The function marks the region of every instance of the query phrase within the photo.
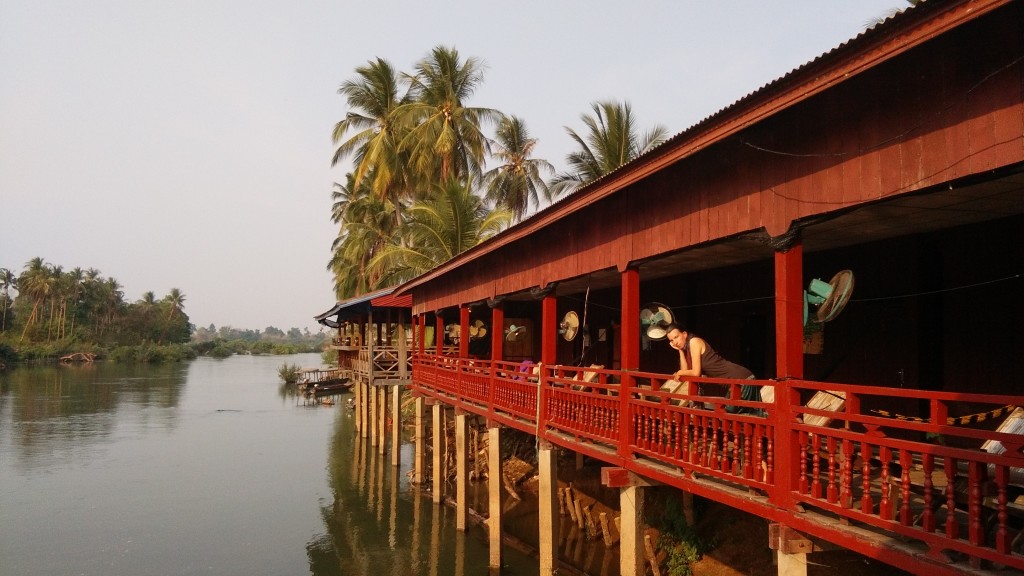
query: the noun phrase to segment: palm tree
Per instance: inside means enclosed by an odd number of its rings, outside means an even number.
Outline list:
[[[371,190],[380,197],[388,199],[400,209],[400,200],[411,192],[406,160],[399,144],[407,132],[396,112],[409,99],[400,92],[399,76],[388,61],[378,58],[356,69],[357,78],[343,82],[338,92],[346,97],[349,108],[345,118],[334,126],[333,141],[339,145],[332,159],[332,167],[347,156],[354,156],[354,186],[362,186],[364,179],[369,180]],[[401,211],[395,210],[396,224],[401,224]],[[346,141],[342,141],[348,133],[355,131]]]
[[[23,329],[20,341],[24,341],[28,331],[38,320],[39,307],[49,295],[53,285],[48,266],[41,257],[35,257],[28,262],[18,281],[19,286],[32,298],[32,309]]]
[[[161,345],[171,321],[175,316],[183,311],[183,305],[186,299],[184,294],[177,288],[172,288],[168,294],[164,297],[163,302],[169,305],[169,311],[164,323],[164,327],[160,337]]]
[[[570,170],[557,175],[549,184],[553,197],[571,192],[609,173],[640,156],[665,140],[667,136],[667,129],[659,124],[641,136],[637,131],[636,121],[629,102],[600,101],[592,104],[593,116],[585,114],[580,116],[588,130],[583,137],[573,129],[565,127],[571,138],[576,141],[579,149],[566,157]]]
[[[483,181],[487,188],[486,199],[495,205],[510,210],[516,222],[521,220],[531,204],[535,207],[539,206],[541,194],[550,201],[547,187],[540,172],[551,173],[555,170],[546,160],[530,158],[538,140],[529,137],[529,133],[523,120],[515,116],[502,118],[496,132],[496,149],[492,151],[492,156],[498,159],[502,164],[484,174]]]
[[[410,279],[426,272],[498,233],[508,225],[512,217],[511,211],[503,209],[489,210],[480,197],[475,194],[468,183],[452,179],[438,186],[430,197],[414,204],[408,208],[408,220],[401,234],[408,239],[404,244],[394,243],[387,245],[368,265],[381,274],[380,284],[388,285]]]
[[[465,106],[467,102],[483,79],[484,63],[476,58],[461,59],[457,49],[439,46],[415,66],[415,73],[409,77],[411,101],[398,108],[399,117],[411,127],[401,144],[410,154],[410,161],[417,173],[432,182],[444,182],[451,178],[477,177],[488,151],[488,141],[481,130],[481,123],[499,122],[501,114],[493,109]]]
[[[10,292],[11,288],[17,289],[17,278],[12,271],[6,268],[0,268],[0,290],[3,296],[3,303],[0,307],[2,310],[2,320],[0,320],[0,332],[6,331],[6,320],[8,308],[11,301]]]
[[[335,183],[335,190],[332,195],[335,201],[332,207],[332,220],[340,226],[338,235],[332,245],[332,256],[327,268],[334,273],[336,294],[340,300],[367,292],[377,286],[379,275],[372,274],[368,267],[369,262],[394,236],[394,231],[398,228],[393,217],[396,210],[393,203],[370,193],[368,187],[355,185],[354,175],[348,173],[346,186]]]
[[[66,281],[68,285],[68,292],[65,299],[70,299],[72,303],[71,318],[72,319],[70,331],[66,330],[67,316],[67,309],[66,300],[62,311],[61,332],[62,337],[70,333],[73,338],[75,325],[75,320],[77,316],[80,302],[85,292],[85,288],[83,283],[85,280],[85,272],[79,267],[75,267],[65,275]]]

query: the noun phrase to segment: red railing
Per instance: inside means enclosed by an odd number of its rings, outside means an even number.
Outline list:
[[[538,366],[509,362],[417,355],[412,366],[416,391],[604,461],[780,521],[861,552],[876,551],[885,537],[899,536],[901,542],[882,555],[886,561],[917,572],[925,562],[940,572],[956,573],[978,567],[1001,566],[1024,570],[1024,507],[1013,502],[1018,495],[1024,500],[1024,436],[946,422],[957,403],[1006,412],[1005,405],[1024,404],[1024,397],[930,392],[791,380],[786,382],[691,379],[689,394],[662,391],[668,375],[564,366]],[[903,419],[880,412],[894,399],[928,407],[927,422]],[[774,385],[774,402],[740,401],[741,385]],[[880,541],[871,543],[841,527],[852,523],[873,529]],[[697,383],[726,389],[726,397],[696,394]],[[984,441],[1000,441],[1007,449],[999,455],[978,449]]]

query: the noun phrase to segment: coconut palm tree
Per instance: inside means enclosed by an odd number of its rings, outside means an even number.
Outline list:
[[[172,319],[177,315],[183,312],[183,307],[186,297],[180,289],[176,288],[172,288],[168,294],[164,297],[163,302],[169,306],[169,311],[164,323],[163,331],[161,332],[160,343],[162,343]]]
[[[19,277],[18,283],[22,290],[29,295],[32,301],[32,309],[26,321],[20,340],[23,342],[29,330],[38,320],[39,309],[51,292],[53,285],[53,281],[48,266],[41,257],[35,257],[28,262],[25,269]]]
[[[640,156],[665,140],[667,136],[667,129],[659,124],[643,134],[639,134],[636,120],[628,102],[601,101],[592,103],[593,116],[585,114],[580,116],[587,129],[583,136],[567,126],[566,130],[579,148],[565,158],[570,167],[569,171],[557,174],[549,185],[553,197],[569,193],[609,173]]]
[[[388,285],[407,280],[426,272],[443,263],[460,253],[495,235],[508,226],[512,217],[511,212],[505,209],[490,210],[467,182],[451,179],[437,187],[431,196],[408,207],[408,220],[400,234],[406,237],[406,242],[388,244],[369,264],[370,268],[379,271],[381,285]]]
[[[344,158],[352,156],[354,160],[354,186],[361,186],[366,179],[373,193],[392,202],[399,209],[394,212],[397,224],[401,223],[400,201],[412,192],[406,157],[399,145],[407,132],[397,111],[408,99],[401,89],[398,74],[388,61],[378,58],[356,69],[356,78],[343,82],[338,92],[346,97],[349,109],[344,120],[339,121],[334,127],[333,140],[338,146],[332,160],[332,167]]]
[[[530,138],[524,121],[516,116],[502,118],[497,128],[495,145],[491,155],[503,164],[483,174],[483,182],[487,190],[486,199],[496,206],[507,208],[512,214],[515,221],[521,220],[531,205],[536,208],[539,204],[541,195],[549,201],[548,188],[540,173],[554,173],[552,165],[545,160],[530,158],[538,140]]]
[[[397,113],[410,129],[400,145],[410,153],[410,161],[415,171],[430,182],[444,182],[452,178],[462,179],[479,176],[488,150],[488,140],[481,131],[481,124],[497,123],[502,115],[494,109],[466,106],[467,102],[483,79],[484,63],[473,57],[463,60],[455,48],[439,46],[415,66],[415,73],[409,77],[411,101],[399,107]]]
[[[0,268],[0,293],[3,297],[3,302],[0,306],[0,310],[2,310],[2,318],[0,318],[0,332],[6,331],[6,321],[8,309],[11,301],[10,292],[12,288],[17,289],[17,278],[12,271],[6,268]]]
[[[332,245],[332,257],[328,264],[328,270],[334,273],[336,294],[340,300],[370,291],[377,286],[379,275],[372,274],[368,266],[369,261],[393,239],[397,226],[393,217],[396,210],[392,202],[370,193],[367,186],[356,186],[353,174],[348,174],[346,187],[336,183],[333,195],[332,220],[339,225],[339,233]]]

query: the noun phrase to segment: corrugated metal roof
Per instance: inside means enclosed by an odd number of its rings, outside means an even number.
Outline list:
[[[395,287],[391,287],[354,297],[346,300],[337,302],[330,310],[313,317],[317,322],[324,324],[327,318],[346,312],[354,314],[365,312],[372,308],[371,300],[382,296],[389,295],[394,291]]]

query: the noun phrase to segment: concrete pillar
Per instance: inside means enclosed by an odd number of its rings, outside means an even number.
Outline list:
[[[778,576],[807,576],[807,553],[799,553],[789,554],[779,550],[777,557],[777,566]]]
[[[395,384],[392,388],[392,421],[391,438],[392,456],[391,461],[392,465],[396,467],[400,465],[400,449],[401,441],[400,434],[401,412],[401,387]]]
[[[376,447],[379,441],[378,428],[378,410],[377,406],[378,398],[377,387],[369,384],[367,388],[370,399],[368,417],[370,440],[371,447]]]
[[[620,572],[621,576],[643,576],[644,570],[643,517],[645,487],[639,486],[627,486],[620,489]]]
[[[443,412],[444,408],[443,404],[437,403],[433,407],[433,503],[440,504],[443,500],[444,472],[444,453],[446,441],[446,436]]]
[[[502,502],[504,491],[502,479],[501,430],[500,426],[490,426],[488,430],[488,487],[489,501],[488,508],[489,514],[488,523],[489,545],[489,569],[493,574],[502,567],[502,554],[501,550],[502,534],[501,518],[502,514]]]
[[[557,475],[557,456],[556,449],[548,443],[543,442],[538,451],[539,495],[538,494],[539,554],[540,576],[553,576],[556,572],[558,563],[557,550],[559,519],[557,497],[558,480]]]
[[[370,400],[368,392],[368,385],[363,381],[358,379],[357,386],[360,391],[360,400],[358,417],[361,423],[360,430],[360,434],[362,438],[368,438],[369,432],[369,404]]]
[[[376,387],[378,398],[378,427],[377,431],[378,435],[378,453],[381,455],[385,454],[387,442],[386,443],[387,434],[386,430],[388,413],[387,404],[387,386],[380,385]]]
[[[456,530],[465,532],[468,522],[468,434],[467,415],[463,413],[457,413],[455,417],[456,470]]]
[[[361,432],[362,427],[361,416],[361,404],[362,400],[360,392],[361,388],[359,381],[355,380],[354,386],[352,388],[355,406],[355,427],[358,437]]]
[[[425,400],[422,396],[415,399],[415,439],[414,462],[414,471],[413,482],[418,485],[422,485],[425,480],[425,447],[426,433]]]
[[[820,546],[816,547],[812,541],[802,534],[780,523],[771,523],[769,527],[769,547],[776,551],[777,571],[779,576],[807,576],[807,555],[812,552],[821,550]]]

